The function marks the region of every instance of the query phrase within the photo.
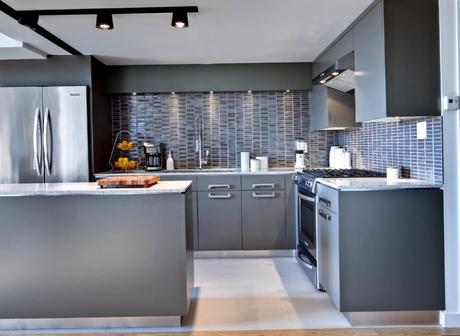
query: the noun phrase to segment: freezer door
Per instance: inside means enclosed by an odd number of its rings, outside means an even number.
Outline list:
[[[32,87],[26,87],[22,88],[0,88],[0,183],[44,183],[42,141],[42,124],[43,120],[42,101],[42,88]]]
[[[88,137],[87,112],[87,87],[45,87],[43,91],[44,125],[44,143],[43,147],[44,151],[45,182],[82,182],[89,181],[89,160]]]

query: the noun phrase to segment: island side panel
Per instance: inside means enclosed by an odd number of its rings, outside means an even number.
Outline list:
[[[188,307],[186,275],[186,241],[185,204],[186,194],[161,194],[157,195],[95,196],[62,196],[0,197],[0,265],[0,318],[57,318],[90,317],[158,316],[173,316],[186,315]]]
[[[380,311],[444,310],[443,195],[441,189],[414,189],[410,190],[374,191],[340,192],[340,222],[339,226],[341,311],[349,312]]]

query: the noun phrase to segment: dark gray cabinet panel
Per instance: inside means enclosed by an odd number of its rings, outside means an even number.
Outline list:
[[[192,181],[192,186],[191,188],[192,192],[191,196],[192,200],[191,209],[190,213],[192,217],[193,231],[193,244],[194,250],[198,250],[198,199],[197,201],[198,196],[196,191],[196,176],[190,175],[161,175],[161,180],[166,181],[181,181],[188,180]]]
[[[242,190],[262,190],[281,189],[285,189],[285,182],[284,175],[259,175],[255,176],[251,175],[242,175]]]
[[[243,249],[248,250],[268,250],[281,249],[285,248],[286,241],[285,212],[285,190],[265,190],[263,191],[242,191],[242,225]]]
[[[407,0],[403,1],[391,0],[382,0],[366,15],[357,23],[353,30],[355,57],[356,103],[356,111],[357,121],[365,121],[393,117],[439,116],[441,112],[440,105],[440,68],[438,0]]]
[[[208,176],[197,176],[197,190],[200,191],[225,190],[241,190],[241,175],[210,175]]]
[[[286,190],[286,249],[296,249],[297,223],[297,193],[296,186],[294,182],[293,178],[296,174],[290,174],[285,176]]]
[[[346,93],[321,85],[314,85],[312,92],[312,108],[310,130],[318,130],[330,128],[338,128],[359,127],[360,125],[355,122],[355,98],[353,94]]]
[[[242,250],[241,219],[241,191],[209,191],[207,192],[198,192],[198,204],[199,250],[205,251],[208,250]]]
[[[361,122],[385,117],[387,108],[386,103],[386,85],[385,62],[384,28],[383,15],[383,3],[380,3],[370,11],[353,29],[354,41],[355,65],[355,77],[356,87],[355,91],[356,103],[356,120]]]

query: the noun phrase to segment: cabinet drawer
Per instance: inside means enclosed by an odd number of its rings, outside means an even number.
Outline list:
[[[260,175],[255,176],[242,176],[242,190],[266,190],[281,189],[285,189],[285,180],[284,175]]]
[[[339,207],[339,191],[321,184],[317,184],[317,198],[318,204],[333,212],[338,213]]]
[[[197,176],[197,191],[228,190],[241,190],[241,177],[237,175],[217,175],[213,176]]]
[[[205,251],[208,250],[241,250],[242,246],[241,235],[241,191],[208,191],[206,192],[198,192],[198,235],[199,250]]]
[[[160,181],[192,181],[192,191],[196,191],[196,176],[190,175],[172,175],[163,174],[165,175],[160,175]]]
[[[286,209],[285,200],[285,190],[266,190],[264,191],[242,191],[242,225],[243,249],[248,250],[273,250],[286,248],[286,226],[285,213]]]

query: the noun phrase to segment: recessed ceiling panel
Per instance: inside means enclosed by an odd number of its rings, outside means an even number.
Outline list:
[[[38,23],[84,54],[92,54],[108,64],[204,64],[227,63],[278,62],[302,62],[311,61],[325,48],[355,19],[371,4],[372,0],[201,0],[194,1],[166,0],[149,1],[145,0],[81,0],[77,1],[63,0],[9,0],[4,1],[17,10],[40,9],[111,7],[170,6],[198,5],[200,12],[189,14],[189,29],[179,29],[171,27],[171,14],[118,15],[114,15],[114,30],[102,31],[95,28],[96,16],[41,17]],[[40,37],[16,24],[16,36],[9,35],[16,39],[19,35],[24,36],[22,40],[49,54],[67,54],[58,48],[50,45]],[[5,23],[5,15],[0,15],[0,31],[11,28],[11,22]]]

